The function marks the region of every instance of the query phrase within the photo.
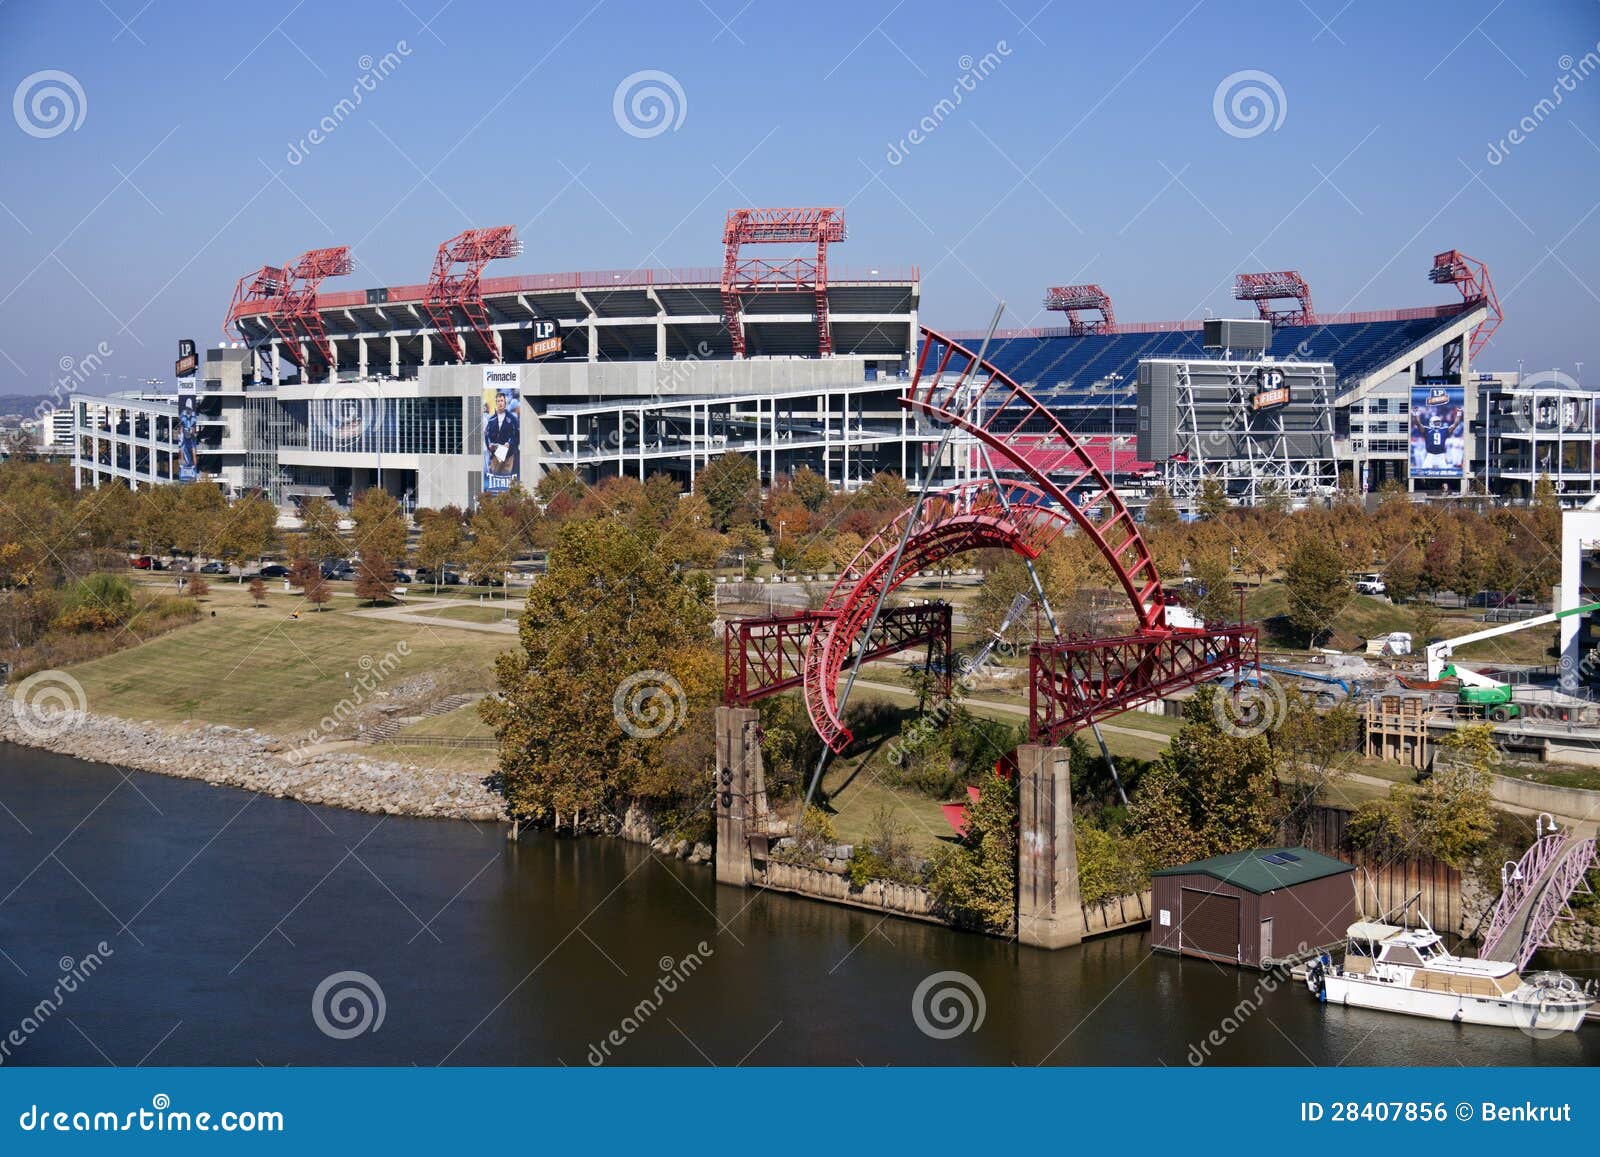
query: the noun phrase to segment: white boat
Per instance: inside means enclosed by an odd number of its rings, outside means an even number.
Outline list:
[[[1310,964],[1306,978],[1307,987],[1324,1002],[1457,1022],[1519,1028],[1540,1035],[1577,1030],[1596,999],[1568,975],[1548,971],[1524,978],[1512,963],[1452,955],[1431,927],[1412,929],[1364,920],[1349,926],[1344,960],[1336,966],[1326,955]]]

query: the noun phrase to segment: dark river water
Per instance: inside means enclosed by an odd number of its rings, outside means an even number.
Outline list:
[[[511,847],[499,825],[383,818],[289,802],[0,745],[0,1042],[19,1025],[24,1043],[6,1045],[4,1064],[541,1064],[1058,1064],[1570,1064],[1600,1063],[1600,1026],[1550,1039],[1317,1005],[1299,985],[1264,986],[1262,975],[1150,954],[1146,936],[1127,933],[1055,953],[778,895],[716,886],[708,869],[686,867],[616,841],[529,838]],[[54,995],[63,968],[80,973],[101,942],[110,950],[74,991]],[[947,995],[919,1018],[913,1007],[918,988]],[[983,1019],[962,1032],[960,992]],[[1562,962],[1569,970],[1595,966],[1580,958]]]

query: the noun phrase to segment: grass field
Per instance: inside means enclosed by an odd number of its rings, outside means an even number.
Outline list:
[[[481,623],[495,623],[505,621],[514,621],[521,612],[521,604],[513,603],[509,609],[497,603],[493,605],[474,603],[460,606],[434,607],[422,608],[418,613],[422,616]]]
[[[440,685],[458,691],[488,690],[492,682],[492,659],[509,642],[481,632],[457,631],[349,615],[355,600],[336,600],[329,611],[309,612],[303,599],[275,591],[264,608],[251,608],[248,593],[218,583],[201,605],[203,618],[196,624],[108,656],[73,667],[70,673],[83,685],[90,711],[171,722],[193,719],[286,734],[306,730],[347,695],[346,675],[361,677],[363,657],[378,665],[404,641],[410,653],[399,659],[388,681],[402,681],[431,672]],[[292,610],[303,611],[297,621],[289,616]]]

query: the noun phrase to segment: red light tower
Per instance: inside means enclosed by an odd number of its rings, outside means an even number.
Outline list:
[[[1234,296],[1236,300],[1256,302],[1260,319],[1270,321],[1274,327],[1289,325],[1315,325],[1316,319],[1309,286],[1298,271],[1286,271],[1239,274],[1236,278]],[[1277,300],[1293,300],[1298,303],[1294,309],[1274,310],[1271,303]]]
[[[502,360],[481,294],[481,272],[488,261],[519,255],[523,250],[523,243],[517,239],[515,226],[506,225],[482,229],[468,229],[440,245],[423,304],[424,309],[455,362],[462,363],[466,357],[465,341],[456,331],[455,310],[460,310],[473,330],[485,344],[494,362]],[[457,265],[465,267],[461,273],[456,271]]]
[[[1451,250],[1435,256],[1429,274],[1430,281],[1436,284],[1454,284],[1461,294],[1464,302],[1469,308],[1483,303],[1488,309],[1488,316],[1474,331],[1470,345],[1471,356],[1475,359],[1503,320],[1503,313],[1487,267],[1483,262],[1465,255],[1458,250]]]
[[[746,346],[741,320],[741,293],[781,287],[810,288],[814,294],[820,354],[832,354],[827,303],[827,246],[846,239],[844,209],[836,207],[814,208],[747,208],[728,211],[724,233],[725,254],[721,290],[725,321],[736,358],[745,356]],[[740,258],[740,247],[746,244],[813,244],[817,247],[815,259],[793,258],[777,261],[758,258]]]
[[[303,378],[309,371],[311,358],[302,356],[301,343],[305,342],[326,368],[333,364],[333,353],[322,318],[317,309],[317,297],[321,282],[328,277],[347,275],[354,268],[347,246],[339,246],[308,251],[283,268],[266,266],[241,278],[237,284],[224,328],[224,335],[246,312],[262,316],[283,344],[283,354],[301,370]],[[271,303],[266,310],[245,308],[263,302]]]
[[[1074,336],[1088,333],[1115,333],[1117,329],[1112,303],[1108,294],[1097,284],[1082,285],[1047,288],[1043,303],[1044,309],[1065,312],[1070,331]],[[1079,316],[1080,311],[1099,311],[1099,320],[1086,320]]]

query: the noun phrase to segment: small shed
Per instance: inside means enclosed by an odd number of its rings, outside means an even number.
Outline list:
[[[1352,865],[1301,846],[1245,850],[1156,871],[1152,879],[1152,949],[1262,969],[1342,943],[1349,925],[1356,920]]]

